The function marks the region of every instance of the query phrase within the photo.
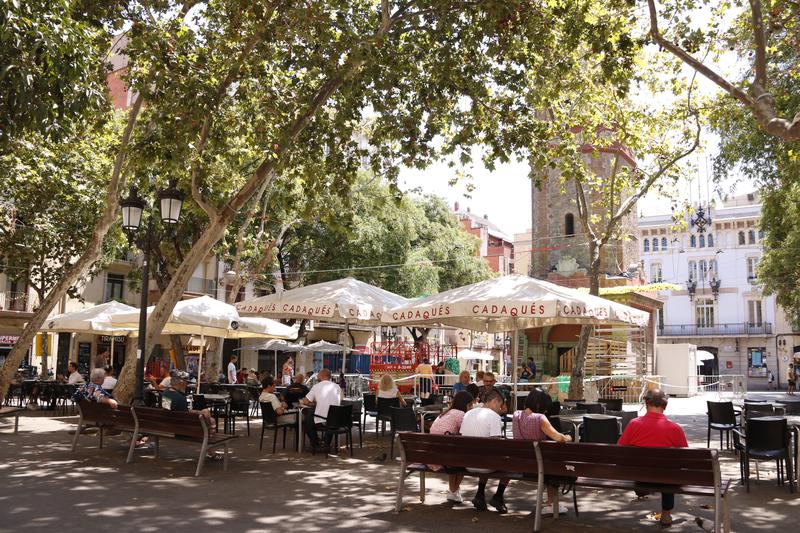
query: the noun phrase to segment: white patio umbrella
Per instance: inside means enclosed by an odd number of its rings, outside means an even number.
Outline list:
[[[715,356],[711,352],[704,350],[696,350],[696,361],[699,366],[703,361],[708,360],[713,360]]]
[[[112,324],[111,317],[122,313],[139,312],[136,308],[116,301],[112,301],[79,310],[58,315],[47,320],[41,330],[51,332],[78,333],[76,332],[106,335],[110,335],[111,341],[110,351],[113,359],[115,335],[126,335],[131,332],[132,328],[119,327]]]
[[[304,351],[324,353],[335,353],[348,352],[353,350],[341,345],[328,342],[328,341],[321,340],[314,343],[308,345],[304,347]]]
[[[436,294],[390,310],[383,318],[391,325],[406,325],[443,324],[472,330],[492,332],[513,331],[513,379],[516,394],[518,349],[517,334],[519,329],[564,324],[608,324],[646,326],[650,317],[647,312],[582,292],[525,276],[516,274],[491,279]]]
[[[307,348],[302,345],[288,342],[287,340],[279,339],[274,339],[258,345],[248,347],[248,349],[263,350],[271,350],[275,352],[274,363],[274,372],[273,376],[277,376],[277,351],[292,352],[302,352]],[[241,348],[238,350],[242,350],[245,348]],[[295,338],[296,336],[296,329],[295,331]]]
[[[374,325],[385,324],[385,312],[395,307],[406,305],[410,300],[396,294],[352,278],[343,279],[296,288],[242,302],[236,304],[237,309],[244,315],[253,315],[274,318],[289,318],[321,320],[345,324],[346,339],[349,345],[349,326],[353,324]],[[342,363],[344,371],[345,356]]]
[[[491,361],[495,359],[492,355],[474,351],[469,349],[465,349],[457,352],[457,358],[462,359],[468,360],[487,361]]]
[[[186,334],[201,335],[201,348],[198,363],[198,381],[202,365],[205,347],[205,336],[229,338],[278,337],[296,338],[297,333],[294,329],[274,321],[266,322],[262,319],[247,319],[242,332],[238,331],[240,327],[240,317],[235,307],[206,295],[201,297],[181,301],[176,304],[162,332],[164,334]],[[138,330],[139,310],[135,308],[133,312],[115,314],[112,318],[112,324]],[[153,312],[154,306],[147,308],[148,316]]]

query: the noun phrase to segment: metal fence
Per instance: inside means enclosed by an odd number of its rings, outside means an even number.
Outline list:
[[[751,323],[745,322],[740,323],[716,324],[712,326],[705,326],[693,324],[671,325],[658,325],[658,334],[661,336],[717,336],[726,335],[730,336],[739,335],[768,335],[772,334],[772,324],[767,322],[757,323]]]

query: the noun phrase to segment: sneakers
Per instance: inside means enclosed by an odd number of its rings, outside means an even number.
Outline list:
[[[481,511],[486,511],[488,508],[484,497],[479,497],[477,496],[472,499],[472,503],[476,510]]]
[[[547,504],[542,507],[542,515],[553,515],[554,513],[552,504]],[[567,507],[562,504],[559,504],[559,514],[566,514],[568,511]]]
[[[461,494],[460,491],[449,491],[448,489],[446,499],[449,501],[456,503],[463,503],[463,499]]]
[[[499,514],[507,514],[508,510],[505,504],[502,496],[499,497],[495,494],[488,503],[496,509]]]

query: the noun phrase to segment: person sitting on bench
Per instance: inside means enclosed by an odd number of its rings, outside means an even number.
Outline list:
[[[171,372],[170,381],[170,387],[162,393],[162,408],[172,411],[181,412],[198,412],[202,414],[206,421],[210,434],[216,433],[216,429],[210,412],[207,408],[199,411],[190,410],[187,398],[186,389],[189,377],[188,373],[181,371],[175,370]],[[225,456],[215,451],[209,449],[207,457],[214,460],[222,460]]]
[[[527,395],[525,403],[525,409],[514,413],[512,421],[513,438],[538,442],[549,438],[557,442],[564,443],[572,441],[571,437],[558,432],[551,424],[546,415],[552,404],[552,400],[550,396],[540,389],[534,389]],[[553,506],[554,495],[559,486],[572,484],[574,479],[557,476],[546,476],[544,478],[547,489],[547,500],[542,510],[542,515],[549,515],[554,513]],[[567,513],[567,508],[560,503],[558,513]]]
[[[617,444],[644,447],[664,447],[687,448],[688,444],[683,429],[677,424],[668,420],[664,414],[668,401],[668,395],[660,389],[651,389],[644,394],[644,401],[647,411],[644,416],[636,418],[629,423],[620,438]],[[671,512],[674,507],[674,493],[662,493],[662,511],[660,517],[661,526],[669,527],[672,523]],[[644,491],[636,491],[637,497],[642,498],[648,493]]]
[[[459,391],[454,397],[452,404],[449,409],[435,419],[430,429],[430,434],[447,435],[456,435],[460,434],[461,427],[464,416],[471,408],[476,399],[467,391]],[[461,474],[451,474],[449,477],[449,490],[447,494],[447,500],[457,503],[462,503],[463,499],[460,493],[460,484],[464,476]],[[433,470],[440,470],[443,468],[439,465],[427,465]]]
[[[461,426],[461,432],[462,436],[502,438],[502,421],[500,415],[503,411],[505,404],[503,395],[498,390],[490,390],[484,397],[483,407],[472,408],[464,415]],[[501,477],[496,493],[489,502],[499,513],[503,514],[508,512],[503,496],[509,480]],[[477,493],[472,501],[474,507],[482,511],[487,509],[485,497],[485,489],[489,476],[480,476]],[[492,472],[481,469],[469,469],[473,472],[487,474]]]
[[[100,403],[107,404],[113,409],[116,409],[118,405],[110,392],[103,389],[102,385],[106,375],[104,368],[96,368],[91,371],[90,378],[90,382],[77,390],[73,398],[75,402],[83,400]]]

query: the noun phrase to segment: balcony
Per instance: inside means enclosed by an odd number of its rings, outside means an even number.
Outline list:
[[[699,326],[694,324],[674,325],[658,325],[658,335],[668,337],[697,337],[720,336],[764,336],[772,334],[772,324],[764,322],[760,323],[746,323],[718,324],[711,326]]]
[[[187,285],[186,292],[197,294],[202,294],[216,297],[216,285],[215,280],[197,277],[191,277]]]
[[[38,295],[20,292],[0,292],[0,311],[33,312],[38,305]]]

